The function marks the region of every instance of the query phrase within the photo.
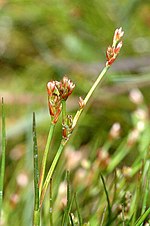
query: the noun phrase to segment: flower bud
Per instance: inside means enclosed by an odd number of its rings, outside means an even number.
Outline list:
[[[47,83],[47,89],[48,95],[50,95],[51,96],[54,91],[55,87],[55,81],[51,81]]]
[[[81,110],[82,108],[83,110],[84,105],[85,107],[84,99],[83,101],[82,97],[79,97],[79,102],[78,102]]]
[[[111,66],[113,62],[114,62],[116,58],[119,53],[122,46],[122,41],[119,40],[123,37],[124,33],[124,31],[122,31],[122,28],[118,28],[120,29],[116,29],[114,35],[113,39],[113,43],[111,47],[110,45],[107,49],[106,54],[107,61],[106,64],[106,66]]]
[[[118,28],[120,29],[116,29],[114,35],[113,40],[113,44],[114,44],[120,41],[120,40],[123,36],[124,35],[124,31],[122,31],[122,27]]]
[[[72,94],[70,93],[72,93],[74,88],[75,88],[75,85],[70,79],[69,80],[67,76],[64,76],[61,82],[60,88],[60,92],[62,99],[67,100],[68,96]]]

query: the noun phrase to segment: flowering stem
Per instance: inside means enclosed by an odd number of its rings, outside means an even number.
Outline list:
[[[40,201],[40,206],[42,206],[43,201],[48,187],[50,180],[51,179],[54,172],[56,166],[63,150],[65,145],[66,145],[67,141],[68,140],[62,139],[61,143],[60,144],[59,148],[54,158],[49,170],[46,178],[41,192]]]
[[[40,207],[42,204],[47,190],[48,184],[49,186],[50,178],[51,178],[53,174],[58,161],[64,148],[67,143],[68,139],[62,139],[61,143],[57,152],[55,156],[51,166],[49,170],[46,178],[41,192],[40,201]],[[99,75],[95,82],[89,91],[84,100],[84,101],[85,106],[92,95],[94,91],[98,85],[109,68],[111,66],[106,66]],[[76,114],[73,120],[73,123],[72,128],[74,129],[79,118],[83,110],[83,108],[81,108]],[[64,100],[62,103],[63,110],[62,111],[62,119],[63,117],[63,120],[66,115],[66,104]]]
[[[2,149],[1,166],[0,181],[0,222],[1,220],[2,207],[3,195],[4,183],[5,167],[5,161],[6,145],[6,136],[5,123],[5,119],[4,104],[3,97],[2,100]]]
[[[40,174],[39,187],[39,197],[41,194],[41,192],[43,184],[45,173],[45,172],[47,157],[49,149],[53,134],[54,130],[55,124],[51,123],[50,126],[50,128],[47,140],[46,146],[44,152],[42,161]]]
[[[109,68],[110,66],[108,65],[106,66],[105,66],[101,73],[99,75],[91,88],[87,94],[84,100],[84,105],[86,105],[88,101],[97,87],[101,81],[103,77]],[[72,127],[74,128],[76,126],[77,122],[78,121],[81,114],[83,110],[83,108],[82,108],[78,111],[77,112],[73,120],[73,125]]]

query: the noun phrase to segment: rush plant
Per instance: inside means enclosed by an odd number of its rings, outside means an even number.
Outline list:
[[[76,113],[75,116],[68,114],[66,107],[66,103],[68,98],[72,93],[76,85],[65,75],[61,81],[50,81],[47,83],[48,103],[49,111],[51,119],[49,132],[45,149],[41,165],[40,170],[38,170],[38,157],[36,136],[35,119],[35,115],[33,115],[33,131],[34,153],[34,176],[35,198],[35,202],[33,222],[34,226],[40,226],[40,214],[45,196],[50,183],[51,186],[51,182],[53,175],[55,169],[62,153],[70,138],[73,131],[76,126],[79,119],[88,102],[98,85],[101,83],[102,79],[110,67],[116,59],[119,53],[122,46],[122,42],[121,40],[124,34],[121,27],[120,29],[116,29],[113,37],[113,41],[112,46],[107,47],[106,56],[107,60],[104,68],[98,76],[96,80],[87,94],[85,98],[79,97],[79,109]],[[46,166],[48,155],[49,150],[55,127],[58,122],[60,115],[62,115],[62,121],[61,119],[62,127],[62,138],[58,149],[48,171],[47,175],[45,175],[46,170]],[[51,219],[50,221],[52,226],[52,206],[51,209]],[[75,195],[75,201],[77,205],[78,209],[77,199]],[[81,223],[81,217],[79,217],[80,221]],[[39,174],[39,179],[37,178]],[[70,218],[72,220],[71,215]]]

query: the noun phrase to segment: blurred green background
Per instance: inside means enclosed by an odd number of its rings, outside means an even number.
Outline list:
[[[59,80],[66,74],[76,85],[75,89],[72,96],[68,102],[68,110],[73,113],[78,109],[78,96],[84,97],[98,74],[105,64],[106,60],[105,53],[108,46],[112,44],[113,33],[116,28],[122,27],[125,32],[123,40],[123,46],[118,58],[104,79],[102,87],[96,91],[95,99],[92,100],[86,113],[86,117],[83,116],[80,122],[80,129],[75,134],[70,143],[75,149],[79,149],[85,145],[92,145],[95,141],[96,137],[100,136],[99,144],[103,144],[108,135],[108,131],[114,122],[119,122],[122,127],[122,135],[123,137],[132,126],[131,112],[135,109],[135,105],[128,99],[128,92],[134,88],[140,88],[144,96],[146,105],[149,107],[150,99],[149,89],[150,85],[150,4],[149,0],[91,0],[45,0],[41,1],[37,0],[0,0],[0,96],[4,97],[6,112],[7,138],[7,157],[5,187],[6,200],[9,200],[12,194],[16,192],[18,188],[14,178],[22,171],[30,175],[31,186],[26,187],[26,191],[29,191],[32,186],[32,143],[31,130],[32,112],[35,111],[37,116],[38,142],[41,157],[46,140],[48,130],[49,116],[47,106],[47,101],[46,84],[50,79]],[[20,219],[16,222],[24,222],[15,225],[30,225],[32,205],[32,193],[26,200],[27,192],[22,194],[23,197],[21,206],[29,212],[28,218],[23,215],[23,211],[20,208]],[[60,141],[59,137],[60,133],[58,126],[54,140],[56,149]],[[9,216],[10,221],[15,218],[14,210],[14,206],[8,202],[6,206],[11,209],[12,216]],[[16,215],[19,214],[19,209]]]

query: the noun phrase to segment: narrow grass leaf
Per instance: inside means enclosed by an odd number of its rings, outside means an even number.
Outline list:
[[[110,221],[111,217],[111,207],[108,193],[106,186],[105,181],[102,175],[103,174],[100,175],[104,189],[107,201],[108,209],[108,218]]]
[[[141,197],[140,194],[141,189],[140,191],[141,183],[141,173],[139,172],[138,178],[136,191],[135,192],[135,196],[133,202],[131,206],[131,212],[133,216],[132,218],[131,225],[131,226],[135,226],[136,217],[137,213],[140,200]]]
[[[128,146],[127,145],[127,138],[125,138],[120,145],[112,157],[112,159],[109,165],[108,166],[107,171],[108,173],[112,172],[115,168],[127,155],[130,151],[132,149]]]
[[[0,181],[0,218],[1,220],[2,204],[3,200],[4,184],[5,167],[5,163],[6,147],[6,134],[5,121],[5,117],[4,104],[3,97],[2,99],[2,152],[1,157],[2,155],[1,160],[1,166]]]
[[[65,209],[65,211],[63,217],[61,226],[66,226],[68,224],[67,220],[69,216],[71,209],[74,199],[74,197],[73,195],[70,201],[69,207]],[[67,222],[67,223],[66,224],[66,222]]]
[[[75,202],[77,210],[78,218],[79,222],[79,226],[82,226],[82,219],[79,206],[77,199],[77,193],[75,193],[74,198],[75,198]]]
[[[71,194],[70,183],[70,173],[71,172],[67,171],[66,175],[67,179],[66,177],[67,181],[67,203],[64,214],[62,222],[62,225],[65,225],[65,223],[68,224],[69,215],[70,209]]]
[[[136,220],[135,226],[139,226],[144,222],[146,218],[150,213],[150,208],[149,208],[145,211],[146,212],[142,214],[137,221]]]
[[[105,207],[103,211],[101,220],[100,225],[101,226],[103,226],[104,220],[105,219],[106,207]]]
[[[50,180],[50,194],[49,207],[49,212],[50,222],[50,226],[53,226],[53,203],[52,190],[52,177]]]
[[[49,132],[46,145],[44,152],[42,161],[40,174],[39,185],[39,195],[41,195],[42,188],[45,174],[46,163],[49,149],[51,142],[55,126],[55,125],[51,123],[50,126]]]
[[[147,160],[144,166],[143,176],[142,180],[143,178],[143,188],[145,192],[144,193],[143,201],[142,203],[142,207],[141,214],[143,214],[146,210],[147,203],[149,195],[149,187],[150,171],[150,161]]]
[[[48,187],[50,180],[53,174],[58,162],[63,150],[65,145],[67,141],[62,140],[60,145],[54,158],[49,170],[47,175],[43,186],[42,189],[40,197],[40,206],[42,206],[43,201]]]

